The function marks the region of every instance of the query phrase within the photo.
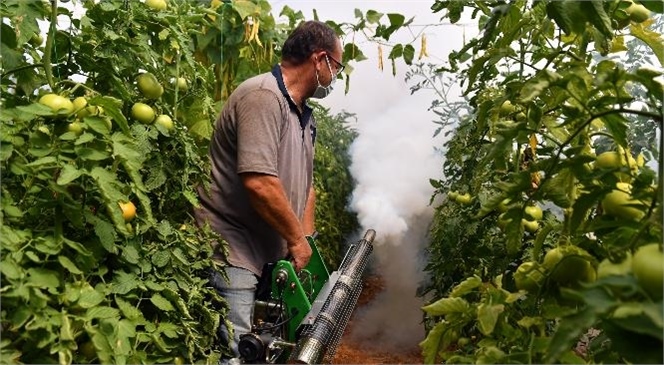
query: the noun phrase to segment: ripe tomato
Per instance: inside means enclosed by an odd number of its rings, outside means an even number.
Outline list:
[[[122,213],[123,218],[126,222],[130,221],[135,218],[136,214],[136,207],[130,200],[129,202],[123,203],[119,203]]]
[[[651,243],[640,247],[636,251],[633,256],[632,263],[632,270],[639,283],[654,300],[658,300],[663,297],[664,275],[664,256],[659,243]]]

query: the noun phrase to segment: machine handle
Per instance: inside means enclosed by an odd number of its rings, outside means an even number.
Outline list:
[[[312,245],[318,236],[318,232],[316,231],[315,231],[310,235],[305,236],[305,237],[310,245]],[[292,261],[293,256],[289,253],[285,256],[284,260],[288,261]]]

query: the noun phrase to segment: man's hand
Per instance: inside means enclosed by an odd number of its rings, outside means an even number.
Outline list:
[[[293,264],[295,271],[297,272],[301,271],[305,267],[306,267],[312,255],[312,250],[306,238],[303,235],[298,241],[293,243],[289,245],[289,251],[292,258],[291,260]]]

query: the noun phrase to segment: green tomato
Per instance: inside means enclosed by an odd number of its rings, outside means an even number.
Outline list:
[[[664,255],[662,252],[660,244],[656,243],[652,243],[639,247],[633,255],[632,264],[632,270],[640,285],[654,300],[659,300],[663,298],[664,275]]]
[[[559,246],[548,251],[547,252],[544,257],[543,262],[543,266],[548,269],[551,269],[555,267],[562,258],[564,255],[561,248]]]
[[[149,7],[156,10],[164,10],[167,8],[167,4],[165,0],[145,0],[145,4]]]
[[[616,151],[607,151],[597,156],[595,160],[594,167],[597,169],[601,169],[616,170],[626,166],[628,167],[631,173],[618,171],[614,175],[622,181],[627,181],[631,180],[632,175],[636,173],[638,169],[637,162],[628,152],[627,154],[627,159],[623,153]]]
[[[590,262],[592,256],[582,249],[575,246],[562,246],[553,249],[547,252],[544,258],[543,266],[549,271],[549,276],[552,280],[560,285],[567,286],[573,286],[581,282],[591,282],[596,280],[597,274],[594,268]]]
[[[470,339],[466,337],[462,337],[458,339],[457,343],[459,347],[463,347],[467,346],[470,343]]]
[[[158,81],[154,75],[148,72],[140,74],[137,78],[137,85],[140,92],[146,97],[150,99],[158,99],[163,94],[164,90],[162,85]]]
[[[505,216],[505,213],[501,213],[498,217],[497,222],[498,227],[504,230],[511,221],[511,219],[507,219]]]
[[[74,105],[69,99],[59,95],[51,93],[41,96],[38,103],[49,107],[53,112],[57,113],[63,110],[67,114],[71,114],[74,110]]]
[[[160,125],[163,127],[167,130],[172,130],[174,126],[174,124],[172,120],[168,115],[162,114],[156,118],[155,123],[156,125]]]
[[[135,119],[142,123],[146,124],[150,124],[154,121],[155,117],[155,113],[153,109],[148,105],[140,102],[134,104],[131,109],[131,116]]]
[[[30,38],[29,42],[32,46],[37,47],[41,46],[43,44],[44,40],[42,35],[38,33],[36,33]]]
[[[631,192],[632,186],[627,183],[617,183],[616,188],[606,195],[602,200],[602,206],[604,213],[615,217],[633,221],[640,220],[645,215],[646,207],[643,203],[631,198]],[[641,204],[641,208],[637,206]],[[632,205],[637,205],[636,207]]]
[[[499,114],[505,116],[503,115],[508,115],[514,112],[516,109],[512,103],[509,100],[505,100],[501,105],[499,110]]]
[[[68,124],[68,131],[71,132],[75,133],[76,135],[80,135],[83,131],[83,124],[77,121],[75,121]]]
[[[78,97],[73,100],[74,111],[79,111],[79,112],[88,105],[87,100],[85,97]]]
[[[620,276],[629,275],[632,271],[632,255],[628,252],[626,257],[621,262],[617,263],[612,263],[607,257],[599,263],[597,270],[597,274],[598,278],[602,278],[607,277],[613,275]]]
[[[465,205],[469,205],[472,201],[473,197],[468,193],[466,193],[464,194],[458,195],[455,200],[459,203]]]
[[[543,214],[542,210],[539,206],[533,205],[531,206],[527,206],[524,210],[525,215],[528,220],[533,221],[538,221],[542,219],[543,218]]]
[[[510,203],[510,199],[509,199],[505,198],[507,199],[502,200],[499,205],[498,204],[497,210],[502,213],[506,212]]]
[[[523,263],[519,266],[514,274],[514,278],[517,289],[521,290],[525,290],[531,293],[537,293],[540,289],[545,279],[544,275],[540,272],[539,268],[539,264],[535,262],[530,261]]]
[[[178,77],[174,82],[179,91],[186,92],[189,88],[187,79],[186,79],[182,77]]]
[[[524,219],[522,219],[521,223],[526,231],[533,233],[537,232],[539,228],[539,223],[536,221],[531,221]]]

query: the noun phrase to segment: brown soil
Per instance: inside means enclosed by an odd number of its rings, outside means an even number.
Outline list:
[[[332,364],[423,364],[423,359],[419,347],[401,349],[397,354],[394,349],[371,348],[356,342],[351,339],[351,335],[353,327],[353,317],[351,317],[338,348],[333,359]],[[383,290],[384,285],[380,277],[373,276],[365,279],[363,289],[358,300],[357,306],[354,313],[363,306],[368,304]]]

